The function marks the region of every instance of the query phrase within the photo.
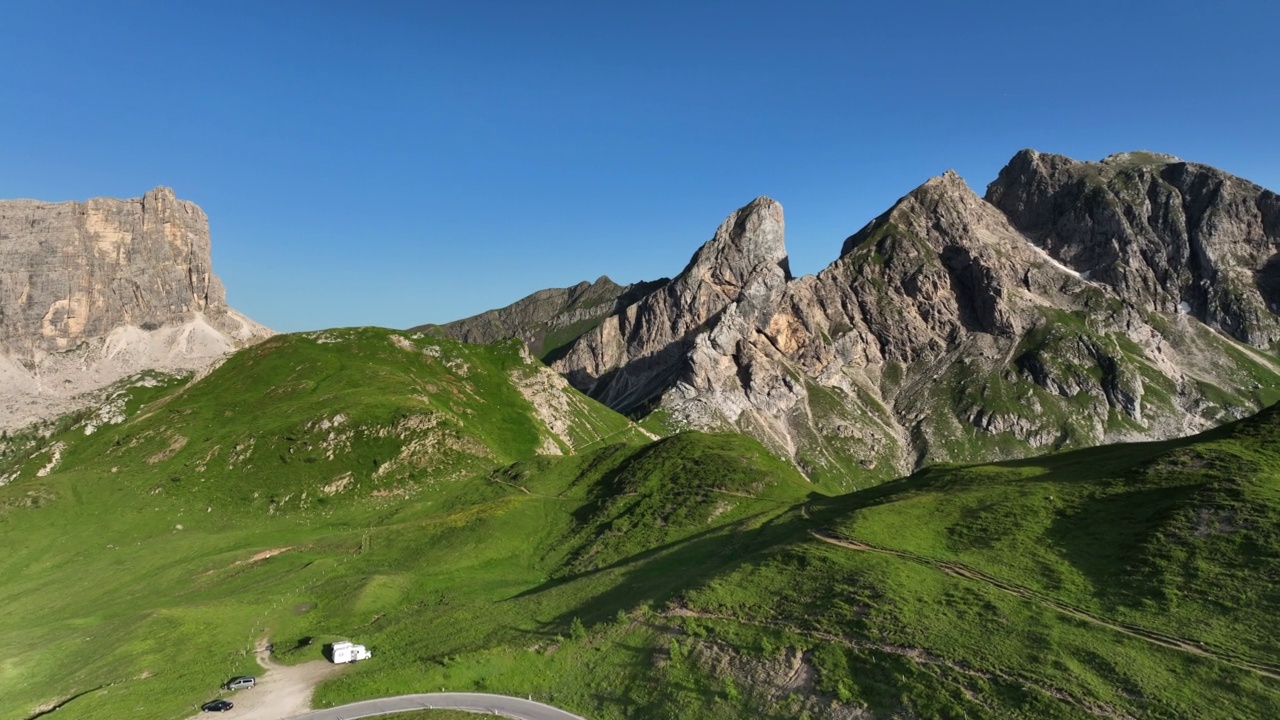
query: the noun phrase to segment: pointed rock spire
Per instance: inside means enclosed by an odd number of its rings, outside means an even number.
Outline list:
[[[785,244],[783,210],[780,203],[763,195],[733,213],[719,226],[713,238],[696,252],[676,282],[706,281],[720,287],[729,295],[734,295],[733,288],[741,289],[760,268],[777,267],[782,269],[784,279],[791,278]]]
[[[754,310],[766,307],[773,296],[785,286],[790,277],[785,246],[782,206],[772,198],[760,197],[731,214],[720,225],[712,239],[700,247],[682,273],[669,284],[605,319],[598,327],[583,335],[566,355],[552,366],[567,375],[578,388],[614,407],[635,408],[661,393],[678,375],[677,367],[692,344],[696,333],[716,324],[728,306],[741,302]]]

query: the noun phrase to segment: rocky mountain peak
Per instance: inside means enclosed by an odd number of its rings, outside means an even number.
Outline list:
[[[968,243],[990,237],[989,227],[1007,228],[1007,220],[973,191],[963,178],[953,170],[948,170],[941,175],[931,178],[900,199],[887,211],[854,235],[846,239],[842,247],[841,256],[847,256],[869,240],[877,242],[875,253],[880,258],[902,250],[917,252],[912,247],[903,247],[903,240],[915,239],[929,242],[941,248],[941,244]]]
[[[1146,152],[1114,154],[1102,162],[1080,162],[1065,157],[1024,151],[1016,155],[988,188],[986,199],[1008,217],[1015,227],[1045,249],[1054,259],[1094,281],[1110,286],[1142,310],[1187,314],[1239,340],[1262,348],[1280,341],[1280,321],[1273,309],[1280,307],[1280,254],[1280,205],[1271,191],[1209,166],[1183,162],[1172,156]]]
[[[924,183],[923,187],[954,186],[963,186],[967,188],[967,184],[959,174],[953,169],[948,168],[942,175],[931,178]]]
[[[986,199],[1002,209],[1016,225],[1021,225],[1022,218],[1019,212],[1027,201],[1018,195],[1033,192],[1040,194],[1055,193],[1058,185],[1078,162],[1065,156],[1039,152],[1032,149],[1023,149],[1014,155],[1000,171],[996,179],[989,184],[985,195]]]
[[[928,209],[937,209],[948,206],[957,210],[969,212],[981,205],[981,199],[955,170],[949,168],[941,175],[931,178],[911,192],[900,201],[900,205],[913,203],[917,206]]]
[[[780,269],[783,281],[791,277],[785,245],[783,210],[781,204],[770,198],[761,196],[731,214],[721,223],[714,236],[697,251],[686,268],[677,279],[677,283],[709,283],[729,298],[735,298],[752,277],[771,268]]]
[[[775,200],[763,196],[730,214],[720,225],[712,238],[700,247],[678,277],[604,320],[600,325],[578,338],[565,356],[556,360],[552,367],[567,375],[572,383],[616,408],[631,409],[645,404],[666,390],[687,368],[682,358],[690,349],[697,333],[716,323],[730,309],[737,317],[762,312],[791,279],[786,252],[782,206]]]
[[[173,189],[167,186],[160,185],[148,191],[142,196],[141,201],[144,206],[151,203],[159,204],[166,203],[170,203],[177,204],[179,201]],[[192,202],[187,204],[194,205]]]

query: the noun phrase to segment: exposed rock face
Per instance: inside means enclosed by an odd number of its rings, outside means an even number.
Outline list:
[[[531,405],[535,414],[550,433],[543,438],[539,453],[554,455],[576,452],[582,445],[596,443],[607,438],[588,423],[582,422],[582,418],[591,418],[592,412],[582,394],[573,390],[565,379],[542,363],[537,361],[522,347],[523,365],[513,368],[509,375],[512,384]],[[634,425],[630,427],[635,433],[658,439],[654,435]]]
[[[568,288],[547,289],[536,292],[509,306],[441,325],[421,325],[410,330],[424,332],[438,332],[463,342],[483,344],[514,337],[523,340],[533,353],[548,362],[558,358],[578,336],[598,325],[601,319],[625,307],[666,284],[667,279],[621,286],[603,275],[593,283],[583,282]]]
[[[682,369],[697,334],[716,322],[731,304],[739,314],[761,311],[790,278],[785,251],[781,205],[769,198],[760,198],[731,215],[674,281],[605,319],[597,328],[583,335],[553,367],[566,375],[572,384],[614,408],[631,412],[672,382]]]
[[[1277,339],[1280,263],[1276,257],[1279,200],[1273,194],[1219,171],[1144,152],[1087,164],[1025,150],[1013,159],[983,200],[952,171],[927,182],[844,243],[839,259],[815,276],[792,278],[787,270],[781,206],[765,197],[732,214],[673,282],[607,317],[552,365],[575,385],[616,408],[636,415],[658,409],[680,425],[748,431],[796,461],[812,477],[840,484],[850,478],[893,475],[927,461],[1007,458],[1047,449],[1184,434],[1253,411],[1280,392],[1280,365],[1266,348]]]
[[[203,368],[230,350],[270,335],[269,331],[226,306],[224,288],[212,271],[207,217],[195,204],[177,199],[169,188],[156,188],[140,198],[125,200],[99,198],[83,202],[48,203],[29,200],[0,201],[0,371],[6,390],[0,397],[0,425],[13,426],[71,409],[74,398],[144,369],[191,370]]]
[[[1006,213],[1016,226],[1064,263],[1094,280],[1110,285],[1139,308],[1169,313],[1184,311],[1239,340],[1262,348],[1280,341],[1280,253],[1280,197],[1252,183],[1207,166],[1183,162],[1171,156],[1135,152],[1113,156],[1098,163],[1084,163],[1028,150],[1019,153],[988,188],[987,200]]]

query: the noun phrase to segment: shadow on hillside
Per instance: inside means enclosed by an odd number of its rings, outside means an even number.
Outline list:
[[[575,618],[589,625],[614,619],[619,611],[630,611],[641,605],[661,606],[678,596],[687,589],[732,572],[743,564],[791,543],[803,541],[814,526],[795,506],[776,517],[764,520],[758,515],[726,526],[705,530],[684,538],[659,545],[623,558],[602,567],[555,578],[513,596],[507,600],[517,600],[542,594],[562,592],[588,597],[543,626],[549,634],[561,634]],[[601,592],[594,592],[592,586],[598,583],[607,585]]]
[[[587,625],[613,620],[619,611],[629,612],[639,606],[661,607],[688,590],[732,573],[746,564],[760,562],[769,554],[812,541],[812,533],[838,526],[849,514],[858,509],[892,501],[897,496],[929,487],[929,479],[914,476],[841,496],[829,497],[812,492],[804,502],[794,504],[777,514],[758,514],[725,526],[705,530],[626,556],[604,566],[551,579],[506,599],[514,601],[549,593],[566,593],[585,597],[542,627],[547,635],[563,634],[575,618]]]
[[[1121,477],[1136,468],[1174,450],[1203,443],[1227,439],[1241,439],[1270,441],[1280,429],[1280,402],[1259,410],[1256,414],[1188,436],[1163,440],[1105,445],[994,463],[969,465],[963,467],[1019,468],[1032,467],[1044,468],[1047,474],[1042,478],[1057,481],[1066,481],[1104,477]]]
[[[651,355],[641,356],[597,376],[579,368],[571,369],[564,375],[571,385],[623,415],[630,415],[647,404],[663,391],[673,386],[686,366],[680,359],[685,357],[692,346],[694,337],[705,329],[716,325],[724,311],[719,310],[699,325],[688,330]],[[633,338],[645,332],[644,316],[635,325],[621,328],[625,342],[631,342]]]
[[[1044,471],[1037,479],[1061,482],[1072,482],[1094,480],[1106,477],[1116,477],[1127,472],[1135,466],[1153,459],[1169,451],[1196,441],[1194,437],[1135,443],[1124,443],[1086,448],[999,462],[964,466],[968,468],[1018,469],[1027,468],[1038,468]]]
[[[1045,537],[1062,557],[1089,580],[1098,599],[1106,604],[1139,607],[1146,601],[1165,603],[1168,599],[1163,583],[1151,577],[1150,554],[1172,526],[1179,511],[1187,507],[1204,488],[1198,484],[1167,487],[1145,487],[1121,490],[1087,498],[1080,502],[1067,514],[1059,515],[1045,531]]]
[[[708,529],[634,553],[599,568],[577,572],[547,581],[507,599],[513,601],[548,593],[567,594],[573,607],[543,625],[550,634],[563,634],[575,617],[588,625],[611,620],[619,613],[644,605],[659,608],[691,589],[728,575],[747,564],[761,562],[772,553],[809,541],[811,532],[846,527],[855,511],[888,504],[919,493],[944,493],[951,487],[975,487],[987,482],[1015,484],[1023,480],[1074,484],[1097,482],[1099,490],[1053,520],[1042,532],[1043,541],[1051,544],[1098,589],[1100,601],[1128,604],[1160,599],[1161,584],[1124,575],[1142,569],[1130,567],[1144,547],[1201,488],[1197,483],[1151,486],[1141,480],[1141,470],[1172,451],[1201,442],[1253,431],[1253,423],[1234,423],[1197,436],[1166,441],[1116,445],[983,465],[930,467],[900,479],[840,496],[814,494],[778,513],[761,514],[721,527]],[[600,499],[616,490],[617,474],[602,479]],[[600,506],[583,508],[575,519],[582,523]],[[1037,468],[1034,474],[1001,471]]]

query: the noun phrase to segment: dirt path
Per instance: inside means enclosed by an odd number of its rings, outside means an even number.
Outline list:
[[[194,716],[189,720],[206,720],[211,717],[227,718],[237,720],[280,720],[309,712],[312,693],[317,684],[341,672],[346,667],[321,660],[293,666],[281,665],[272,661],[268,652],[260,650],[254,654],[265,672],[258,680],[254,689],[234,692],[225,692],[220,695],[234,703],[234,709],[213,715],[203,713]]]
[[[845,538],[813,532],[813,536],[821,541],[847,549],[888,555],[931,566],[947,574],[983,583],[1003,592],[1035,602],[1063,614],[1160,646],[1216,660],[1231,666],[1273,679],[1280,680],[1280,668],[1259,663],[1219,650],[1212,649],[1199,642],[1165,634],[1117,621],[1107,619],[1041,594],[1033,590],[1006,582],[978,570],[958,563],[935,560],[905,552],[876,546]]]

